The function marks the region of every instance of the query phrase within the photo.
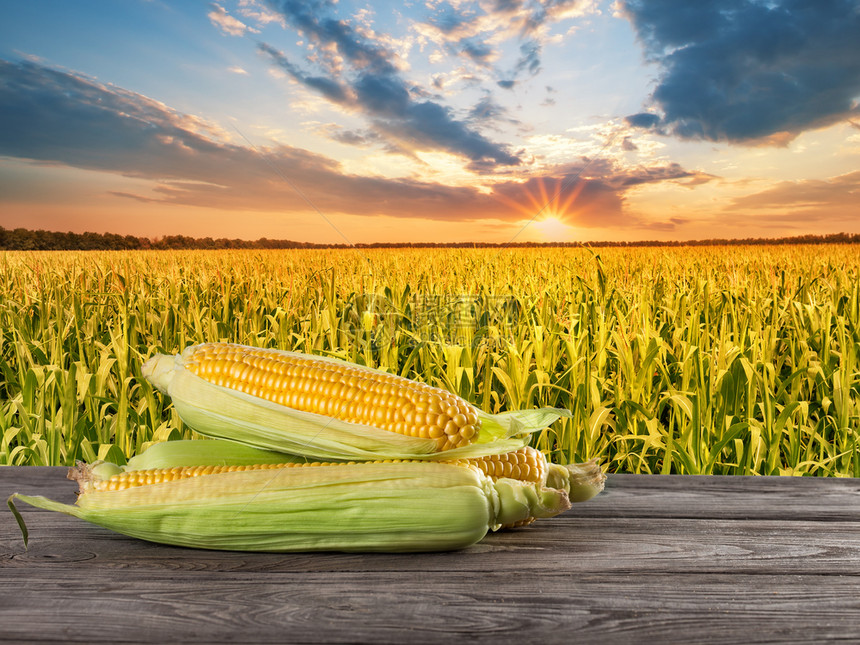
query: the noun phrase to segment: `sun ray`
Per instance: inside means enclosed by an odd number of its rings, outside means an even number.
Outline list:
[[[571,222],[576,211],[575,204],[585,185],[585,181],[580,180],[575,182],[570,186],[565,185],[563,179],[548,179],[540,177],[536,179],[531,186],[524,184],[520,198],[515,198],[500,192],[494,192],[493,196],[498,200],[529,218],[539,221],[553,218],[562,222]]]

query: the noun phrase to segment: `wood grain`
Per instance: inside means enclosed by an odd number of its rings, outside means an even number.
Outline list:
[[[430,643],[458,641],[726,643],[860,641],[860,481],[847,479],[692,477],[614,475],[603,494],[561,516],[522,529],[492,534],[476,546],[459,552],[411,555],[317,553],[305,554],[262,554],[204,551],[163,546],[130,539],[69,517],[19,505],[30,529],[30,550],[25,550],[11,512],[0,513],[0,640],[92,642],[337,642]],[[65,468],[0,468],[0,497],[18,491],[73,502],[75,485],[65,479]]]

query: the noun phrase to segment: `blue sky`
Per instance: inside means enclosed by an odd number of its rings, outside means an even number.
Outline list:
[[[860,231],[857,206],[860,181],[860,10],[856,1],[678,0],[516,0],[393,2],[232,0],[214,3],[127,2],[8,2],[0,27],[0,226],[160,236],[267,237],[320,242],[700,239]]]

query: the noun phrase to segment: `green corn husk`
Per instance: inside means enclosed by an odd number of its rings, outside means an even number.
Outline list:
[[[152,445],[140,454],[131,458],[125,466],[106,464],[96,466],[92,469],[105,480],[116,473],[157,468],[173,468],[191,466],[249,466],[259,464],[309,463],[305,457],[256,448],[224,439],[184,439],[176,441],[166,441]],[[597,460],[593,459],[584,463],[563,465],[547,462],[547,476],[542,485],[548,488],[557,488],[567,493],[571,503],[586,502],[603,490],[607,478]],[[440,456],[445,457],[448,452],[443,452]]]
[[[587,501],[603,491],[605,484],[606,477],[599,465],[597,459],[593,459],[587,462],[564,465],[549,463],[545,486],[550,488],[564,490],[567,494],[572,504]]]
[[[314,460],[450,459],[475,457],[512,451],[527,444],[527,434],[544,428],[558,419],[569,415],[569,411],[553,408],[508,412],[494,416],[478,410],[482,428],[475,443],[439,452],[434,440],[403,435],[370,426],[342,421],[336,418],[297,410],[209,382],[186,369],[184,363],[196,345],[175,356],[158,354],[143,364],[143,374],[156,388],[170,397],[183,422],[202,435],[230,440],[260,448],[307,457]],[[281,352],[298,357],[344,363],[338,359],[312,356],[291,352]]]
[[[472,468],[436,462],[389,462],[328,465],[220,473],[114,491],[96,491],[91,484],[95,476],[91,467],[82,465],[69,474],[82,485],[76,505],[67,505],[39,496],[14,494],[7,500],[27,540],[27,529],[14,503],[16,499],[40,508],[61,512],[135,538],[167,544],[208,549],[255,551],[359,551],[400,552],[460,550],[479,541],[490,530],[531,517],[551,517],[571,507],[566,492],[508,479],[493,481]]]
[[[288,463],[306,463],[306,458],[281,452],[266,450],[231,441],[218,439],[189,439],[160,442],[153,444],[141,453],[129,459],[126,465],[121,467],[122,471],[129,471],[194,466],[219,466]]]
[[[117,473],[164,468],[204,466],[244,466],[262,464],[295,463],[309,463],[306,458],[279,452],[258,449],[231,441],[216,439],[171,441],[154,444],[139,455],[131,458],[126,465],[120,467],[107,463],[94,465],[91,469],[96,476],[105,479]],[[604,489],[606,477],[597,460],[593,459],[584,463],[562,465],[548,462],[547,475],[542,487],[564,490],[572,503],[588,501]]]

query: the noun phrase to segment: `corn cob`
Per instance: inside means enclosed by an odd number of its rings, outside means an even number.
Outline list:
[[[494,480],[502,478],[510,478],[564,491],[572,502],[584,502],[598,494],[604,489],[605,476],[595,460],[582,464],[575,464],[564,466],[548,462],[543,453],[529,446],[508,453],[461,460],[452,463],[475,466],[484,474]],[[501,528],[515,528],[528,525],[535,521],[537,517],[531,517],[511,524],[506,524]]]
[[[40,496],[12,495],[8,501],[27,541],[26,527],[14,504],[16,499],[40,508],[62,512],[130,536],[161,543],[211,549],[267,551],[335,550],[340,551],[438,551],[464,548],[480,540],[489,531],[533,517],[550,517],[570,507],[565,492],[511,479],[490,480],[475,467],[422,461],[418,462],[372,462],[247,469],[213,473],[115,490],[98,490],[92,468],[84,465],[69,472],[82,489],[75,505],[62,504]]]
[[[457,460],[453,462],[465,465],[474,465],[484,474],[492,479],[511,478],[534,483],[544,484],[547,478],[548,464],[543,454],[530,446],[526,446],[517,450],[497,455],[489,455],[477,458]]]
[[[262,349],[212,343],[195,347],[189,356],[186,366],[193,373],[208,381],[302,411],[328,416],[336,416],[348,422],[372,426],[410,436],[435,439],[437,449],[443,450],[471,443],[478,433],[478,415],[474,407],[454,394],[394,375],[380,373],[358,366],[351,366]]]
[[[122,468],[109,464],[94,464],[91,468],[99,479],[107,479],[114,475],[136,471],[175,471],[179,468],[211,466],[253,468],[269,465],[280,465],[290,463],[309,463],[307,459],[288,454],[256,449],[230,441],[216,440],[179,440],[154,444],[140,454],[133,457]],[[493,479],[510,478],[563,490],[577,501],[586,501],[601,491],[606,477],[595,460],[580,464],[561,465],[549,462],[541,452],[529,445],[506,453],[439,461],[478,468],[484,475]]]
[[[333,460],[435,457],[449,452],[451,458],[506,452],[524,445],[526,439],[512,437],[539,429],[570,413],[552,408],[488,415],[451,393],[401,377],[334,359],[275,350],[266,350],[225,343],[208,343],[189,347],[177,356],[156,355],[143,365],[143,374],[157,389],[169,395],[182,420],[200,434],[321,460]]]
[[[124,469],[107,464],[92,466],[92,486],[98,490],[116,490],[122,488],[158,483],[207,474],[255,469],[269,469],[299,465],[313,465],[289,455],[251,449],[249,453],[241,450],[230,452],[236,444],[219,440],[204,441],[187,440],[156,444],[132,459]],[[550,463],[540,451],[528,446],[508,453],[446,462],[461,466],[477,468],[484,475],[493,480],[508,478],[552,488],[564,490],[572,501],[585,502],[603,489],[605,477],[596,461],[565,466]],[[505,525],[501,528],[512,528],[532,523],[537,518],[531,517],[518,523]],[[265,457],[266,463],[254,464],[251,459],[255,454]],[[276,462],[278,456],[284,457],[281,464]]]

